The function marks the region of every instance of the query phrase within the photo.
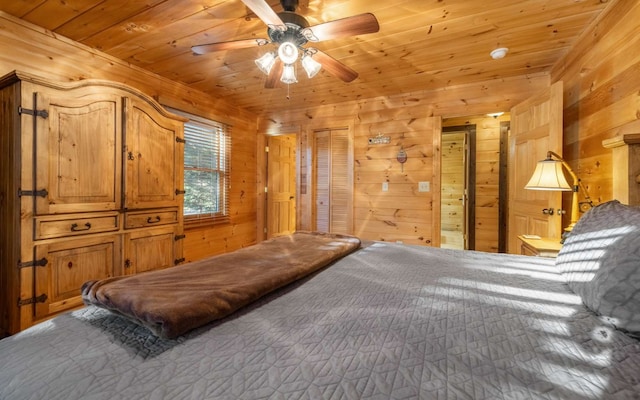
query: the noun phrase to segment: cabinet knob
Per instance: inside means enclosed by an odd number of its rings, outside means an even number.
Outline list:
[[[132,152],[130,151],[129,151],[127,156],[128,160],[134,160],[135,158]]]
[[[124,263],[124,267],[126,268],[130,268],[131,267],[131,263],[130,259],[126,259]]]

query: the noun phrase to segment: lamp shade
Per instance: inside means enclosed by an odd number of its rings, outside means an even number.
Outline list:
[[[290,64],[286,64],[288,65],[284,65],[282,75],[280,80],[284,83],[287,84],[292,84],[297,82],[297,78],[296,78],[294,66]]]
[[[311,55],[307,54],[305,54],[302,58],[301,63],[309,78],[313,78],[321,69],[322,65],[313,59]]]
[[[264,55],[257,59],[255,61],[256,64],[261,71],[267,75],[269,75],[269,73],[275,62],[276,56],[275,52],[268,52],[264,54]]]
[[[549,158],[538,162],[531,178],[524,189],[537,190],[571,191],[572,188],[567,181],[564,174],[562,162],[561,162]]]

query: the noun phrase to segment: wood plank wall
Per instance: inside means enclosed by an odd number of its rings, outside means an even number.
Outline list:
[[[336,127],[335,119],[353,121],[356,144],[356,159],[364,157],[364,164],[357,170],[360,175],[379,173],[361,143],[363,139],[396,126],[398,134],[413,131],[406,126],[422,123],[420,119],[432,116],[453,117],[482,114],[499,110],[504,111],[548,85],[550,81],[563,80],[565,89],[565,132],[564,153],[586,184],[595,200],[604,201],[612,198],[611,151],[603,148],[601,141],[619,134],[639,131],[640,53],[634,50],[640,47],[640,3],[636,1],[624,2],[619,1],[583,37],[581,41],[549,75],[540,74],[387,97],[380,97],[312,108],[293,108],[282,116],[268,115],[260,120],[259,133],[290,131],[293,125],[301,133],[320,127]],[[254,137],[256,129],[253,116],[220,101],[176,83],[161,78],[64,38],[58,37],[43,29],[0,13],[0,74],[19,69],[56,79],[103,78],[129,84],[157,98],[164,104],[190,112],[201,113],[234,126],[234,142],[240,153],[233,156],[232,175],[232,225],[188,233],[184,254],[190,259],[196,259],[212,252],[222,252],[254,242],[256,237],[256,204],[261,198],[256,188],[263,177],[262,164],[256,156]],[[426,238],[427,234],[416,235],[414,226],[389,225],[382,232],[366,231],[367,235],[392,238],[396,237]],[[364,186],[357,190],[356,203],[367,204],[371,195]],[[394,167],[395,150],[384,156],[389,168]],[[417,137],[427,146],[433,138],[416,132]],[[391,192],[389,200],[402,201]],[[410,161],[418,158],[409,153]],[[372,204],[374,212],[381,208]],[[256,162],[260,167],[256,175]]]
[[[440,129],[440,120],[429,116],[404,117],[399,114],[390,119],[382,122],[377,118],[362,120],[355,127],[355,170],[354,233],[362,238],[366,239],[427,245],[437,244],[439,236],[433,233],[434,219],[439,213],[433,213],[434,205],[434,193],[438,194],[434,176],[437,170],[435,157],[439,157],[439,152],[435,149],[440,138],[433,134]],[[391,137],[391,144],[369,144],[368,139],[379,134]],[[418,188],[419,182],[429,182],[432,189],[428,192],[419,192]],[[398,162],[397,155],[402,148],[407,158],[405,163]],[[388,182],[388,191],[382,191],[382,182]]]
[[[493,252],[498,252],[499,220],[499,186],[500,138],[500,123],[511,119],[508,112],[496,118],[483,115],[464,117],[448,118],[443,120],[442,127],[453,126],[476,125],[476,162],[475,166],[476,174],[475,217],[475,249],[480,251]]]
[[[592,198],[598,203],[613,199],[612,186],[613,178],[611,150],[602,147],[602,141],[625,133],[640,133],[640,37],[640,1],[618,1],[584,34],[580,41],[552,70],[552,82],[562,80],[564,84],[564,156],[586,186]],[[565,196],[563,202],[566,209],[570,207],[570,196]]]
[[[0,76],[17,69],[55,80],[65,81],[91,78],[118,81],[134,87],[154,97],[162,104],[232,125],[231,193],[230,198],[231,223],[213,227],[186,231],[184,254],[187,260],[194,260],[209,255],[233,250],[256,242],[257,177],[256,172],[256,118],[251,114],[219,100],[175,82],[165,79],[90,48],[8,15],[0,11]]]
[[[354,135],[355,180],[354,209],[354,232],[364,238],[427,245],[439,245],[433,236],[434,212],[431,208],[433,190],[440,190],[432,185],[430,193],[417,193],[418,181],[429,181],[433,183],[433,156],[439,153],[439,148],[434,149],[433,118],[440,124],[440,117],[461,117],[508,110],[514,105],[533,95],[549,85],[549,75],[542,74],[497,81],[491,81],[430,91],[422,91],[387,97],[380,97],[318,107],[292,109],[284,115],[268,115],[259,121],[259,132],[266,134],[295,131],[300,133],[298,143],[302,161],[298,166],[298,171],[308,185],[312,166],[309,133],[321,128],[338,128],[351,124]],[[300,194],[298,208],[301,214],[299,229],[312,229],[310,218],[312,207],[310,195]],[[391,136],[391,143],[387,145],[368,145],[368,138],[375,136],[379,133]],[[395,159],[401,145],[407,152],[408,160],[403,169]],[[383,193],[381,187],[383,181],[389,181],[389,192]],[[491,249],[495,247],[494,243],[484,246]]]

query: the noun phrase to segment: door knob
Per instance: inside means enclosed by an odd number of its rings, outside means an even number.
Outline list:
[[[553,208],[549,209],[548,208],[544,208],[542,211],[543,214],[552,215],[554,214],[554,212]]]

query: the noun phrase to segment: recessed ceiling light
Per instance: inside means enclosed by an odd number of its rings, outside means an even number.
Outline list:
[[[502,48],[497,48],[492,51],[491,52],[490,54],[493,59],[501,59],[505,57],[509,49],[504,47]]]

